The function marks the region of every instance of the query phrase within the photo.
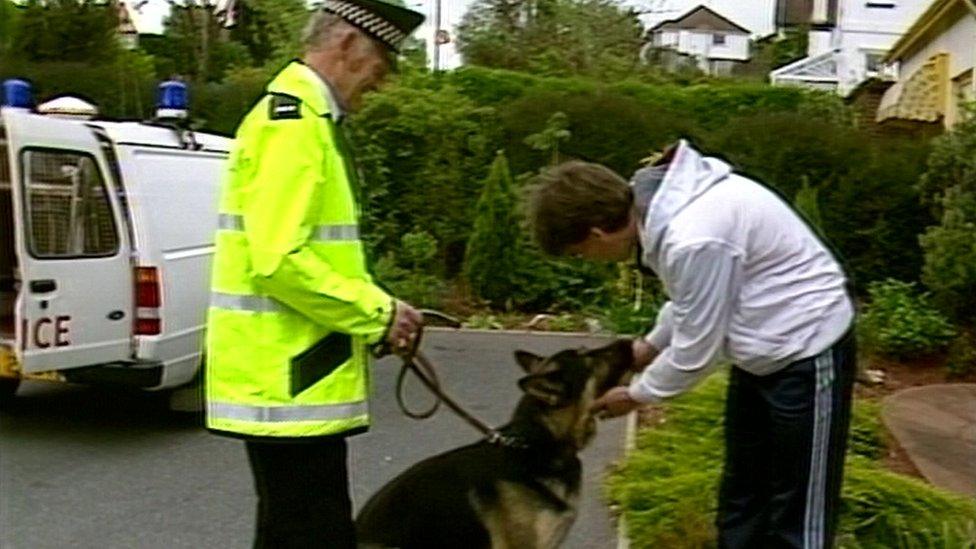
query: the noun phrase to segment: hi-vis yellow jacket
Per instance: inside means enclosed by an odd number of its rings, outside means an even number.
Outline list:
[[[393,314],[393,299],[374,283],[367,271],[358,229],[359,214],[355,196],[356,174],[346,150],[342,129],[331,112],[327,88],[317,74],[300,62],[293,62],[279,73],[267,87],[267,93],[241,122],[221,194],[207,331],[206,390],[207,428],[239,436],[272,437],[307,437],[342,433],[368,427],[368,346],[381,340]]]

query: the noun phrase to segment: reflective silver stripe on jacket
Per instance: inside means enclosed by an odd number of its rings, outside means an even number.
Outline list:
[[[286,306],[270,297],[262,296],[256,296],[238,295],[215,292],[211,292],[210,306],[218,308],[232,310],[254,312],[281,312]]]
[[[244,405],[219,402],[208,402],[208,414],[213,419],[223,419],[247,421],[262,423],[271,423],[293,421],[333,420],[351,419],[368,414],[368,405],[366,401],[352,403],[329,405],[277,406],[272,407]]]
[[[357,225],[351,224],[344,225],[321,225],[316,228],[313,234],[315,239],[321,241],[355,241],[359,239],[359,230]]]
[[[218,229],[223,230],[244,231],[243,216],[232,214],[219,213],[218,218]]]
[[[320,241],[355,241],[359,239],[359,229],[357,225],[353,224],[332,224],[328,225],[320,225],[314,228],[312,239]],[[222,213],[218,215],[218,229],[222,230],[239,231],[244,231],[244,220],[242,215]]]

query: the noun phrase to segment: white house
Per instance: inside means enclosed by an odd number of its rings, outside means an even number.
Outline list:
[[[929,7],[890,50],[884,60],[892,75],[897,75],[897,81],[885,92],[878,109],[877,118],[879,122],[941,123],[943,127],[950,128],[964,117],[964,104],[976,101],[976,4],[973,0],[934,0]]]
[[[932,0],[814,0],[810,6],[810,27],[807,57],[777,69],[770,74],[771,82],[780,85],[793,85],[833,90],[845,96],[866,78],[879,75],[885,54],[906,31]]]
[[[750,57],[749,46],[750,31],[703,5],[695,8],[678,18],[661,22],[648,30],[648,40],[642,52],[642,58],[647,59],[652,51],[672,53],[691,61],[705,73],[715,75],[725,75],[730,74],[735,63],[748,61]]]

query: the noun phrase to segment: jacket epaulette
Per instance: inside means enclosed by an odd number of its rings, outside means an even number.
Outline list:
[[[301,99],[291,95],[280,93],[271,93],[271,98],[269,102],[269,120],[296,119],[302,118],[301,109]]]

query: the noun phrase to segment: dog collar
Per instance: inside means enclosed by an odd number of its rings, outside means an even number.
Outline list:
[[[528,449],[530,446],[524,438],[506,435],[496,430],[492,430],[490,434],[486,437],[486,441],[490,444],[508,448],[519,449]]]

